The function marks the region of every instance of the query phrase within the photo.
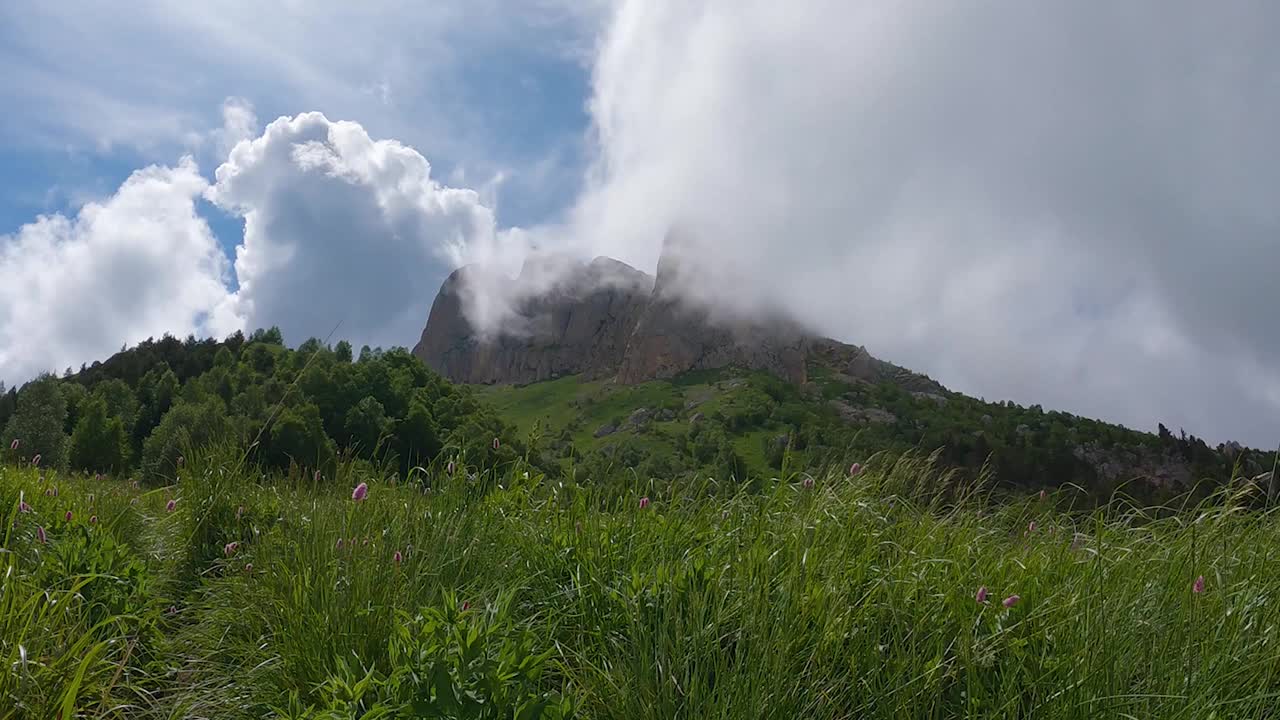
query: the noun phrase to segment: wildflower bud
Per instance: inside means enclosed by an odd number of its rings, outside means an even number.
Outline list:
[[[339,537],[336,542],[336,549],[341,550],[343,546],[343,538]]]
[[[1015,594],[1004,599],[1002,604],[1006,608],[1011,608],[1015,605],[1020,601],[1020,596]]]
[[[1042,501],[1046,499],[1047,494],[1045,489],[1041,489],[1039,493],[1039,499]]]
[[[313,481],[315,484],[319,484],[322,478],[319,468],[313,474]]]
[[[393,553],[393,560],[397,565],[401,563],[403,559],[402,553],[398,550]]]
[[[179,467],[180,468],[184,466],[184,458],[181,454],[177,458],[176,463],[178,468]]]
[[[31,465],[38,466],[41,459],[41,454],[37,453],[31,460]]]
[[[1035,533],[1037,529],[1037,524],[1033,519],[1028,525],[1028,533]]]
[[[176,499],[170,499],[166,504],[166,512],[172,512],[176,509],[176,505],[177,501]]]
[[[467,600],[462,603],[461,609],[464,613],[470,609],[470,604]]]
[[[96,525],[98,520],[96,515],[91,515],[88,521],[90,525]]]
[[[455,471],[455,465],[454,461],[450,461],[447,465],[446,471],[448,475],[453,475]]]
[[[70,510],[66,510],[64,517],[64,522],[70,523],[73,519],[73,512]]]
[[[649,507],[650,501],[647,496],[641,498],[639,502],[639,509],[643,510]]]
[[[368,491],[367,483],[361,481],[354,489],[352,493],[352,500],[358,502],[362,501],[366,498]]]
[[[17,451],[20,445],[20,440],[16,438],[12,440],[10,447],[11,451]]]
[[[850,476],[856,476],[861,473],[863,468],[860,463],[854,462],[850,467]]]
[[[814,479],[810,476],[806,476],[802,481],[802,487],[805,489],[811,489],[814,487],[815,483]]]
[[[1200,575],[1194,580],[1192,589],[1194,594],[1200,594],[1204,592],[1205,588],[1205,579],[1203,575]]]
[[[47,543],[47,537],[46,532],[43,526],[37,526],[36,532],[37,540],[42,544]]]
[[[982,604],[986,604],[988,597],[988,591],[985,586],[981,586],[978,590],[975,597],[977,603]]]
[[[24,501],[20,501],[19,506],[19,511],[22,513],[30,513],[32,510],[31,506]]]
[[[238,542],[234,541],[231,541],[224,546],[224,554],[228,556],[232,555],[237,551],[238,547]]]
[[[251,573],[253,569],[253,564],[251,563],[246,563],[244,567],[245,572],[247,573]]]

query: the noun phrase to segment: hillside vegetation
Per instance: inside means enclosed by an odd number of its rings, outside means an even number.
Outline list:
[[[321,480],[260,473],[243,464],[244,447],[216,445],[186,456],[180,478],[157,488],[8,464],[0,466],[0,506],[5,510],[0,597],[0,718],[391,718],[581,718],[1269,717],[1280,693],[1279,617],[1276,513],[1242,512],[1244,499],[1220,495],[1198,507],[1149,512],[1121,504],[1077,513],[1070,491],[995,504],[918,458],[864,457],[865,470],[789,476],[750,492],[704,484],[635,484],[624,492],[547,477],[518,459],[490,468],[458,465],[421,474],[425,486],[394,484],[350,460]]]

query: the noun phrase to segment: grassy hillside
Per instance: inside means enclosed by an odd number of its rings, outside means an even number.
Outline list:
[[[530,446],[547,465],[573,469],[588,476],[607,477],[626,469],[643,479],[696,475],[764,479],[795,469],[841,465],[877,451],[939,453],[942,461],[975,476],[985,466],[1002,486],[1035,489],[1075,484],[1089,489],[1101,499],[1120,489],[1147,502],[1162,502],[1198,485],[1202,493],[1235,477],[1249,477],[1273,469],[1275,453],[1210,447],[1194,436],[1142,432],[1064,413],[1006,403],[990,403],[956,393],[913,393],[890,382],[868,385],[816,363],[809,366],[810,383],[800,388],[766,374],[729,369],[688,374],[672,380],[622,386],[608,380],[589,381],[575,376],[530,385],[478,387],[475,392],[523,435],[538,438]],[[1131,478],[1152,473],[1171,478],[1163,483],[1127,483]]]
[[[1242,512],[1232,497],[1160,515],[1122,506],[1082,513],[1069,511],[1077,497],[1065,491],[991,506],[918,461],[866,457],[866,471],[800,476],[725,495],[703,484],[634,485],[622,492],[546,477],[518,460],[499,467],[432,471],[425,479],[429,491],[390,483],[349,461],[320,484],[253,471],[242,464],[243,447],[226,446],[189,455],[179,480],[149,491],[121,482],[0,464],[0,504],[5,516],[0,578],[0,718],[366,718],[904,718],[1270,717],[1280,694],[1275,629],[1280,623],[1277,514]],[[367,496],[356,502],[351,488],[368,482]]]

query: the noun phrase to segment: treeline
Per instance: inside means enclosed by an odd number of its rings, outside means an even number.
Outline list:
[[[509,426],[467,390],[442,379],[404,349],[362,348],[358,357],[344,340],[331,348],[312,338],[294,350],[285,347],[279,330],[271,327],[246,337],[239,332],[223,340],[166,337],[147,341],[64,377],[45,375],[0,395],[0,453],[11,459],[67,469],[119,475],[136,474],[151,481],[174,477],[183,448],[225,438],[248,447],[249,459],[268,469],[331,469],[341,453],[403,473],[432,462],[443,452],[481,467],[516,459],[523,447]]]

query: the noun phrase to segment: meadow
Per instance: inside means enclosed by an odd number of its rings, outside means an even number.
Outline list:
[[[445,457],[397,482],[398,473],[345,461],[329,476],[298,470],[285,474],[260,471],[232,444],[184,455],[171,482],[151,484],[43,470],[29,463],[0,465],[0,502],[5,518],[0,578],[0,718],[897,718],[1273,717],[1280,685],[1280,575],[1275,566],[1280,520],[1223,491],[1190,507],[1137,508],[1121,500],[1077,510],[1075,489],[996,500],[981,482],[967,485],[918,454],[868,456],[855,474],[847,467],[771,479],[753,493],[727,480],[590,484],[546,476],[519,460],[484,469]]]

